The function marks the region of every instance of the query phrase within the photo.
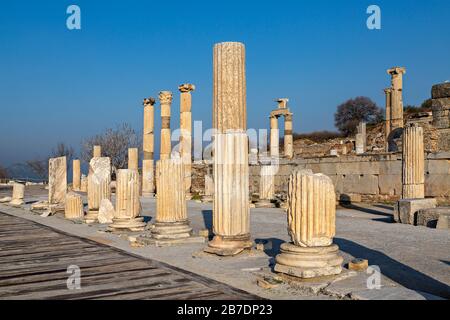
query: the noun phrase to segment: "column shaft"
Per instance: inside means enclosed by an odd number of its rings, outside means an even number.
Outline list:
[[[161,110],[161,136],[160,155],[160,159],[169,159],[171,152],[171,140],[170,119],[171,113],[170,109],[172,101],[172,93],[168,91],[162,91],[159,95]]]
[[[293,145],[293,131],[292,118],[292,114],[285,116],[285,120],[284,141],[284,154],[288,159],[292,159],[294,154]]]
[[[424,198],[424,151],[423,132],[423,128],[413,124],[414,125],[409,125],[404,128],[403,137],[403,150],[402,173],[402,181],[403,187],[402,198]]]
[[[142,173],[142,195],[153,195],[155,191],[154,172],[154,107],[155,99],[149,98],[144,100],[144,114],[143,137],[143,150]]]
[[[278,158],[279,156],[279,135],[278,122],[278,118],[275,116],[271,116],[270,119],[270,154],[272,158]]]

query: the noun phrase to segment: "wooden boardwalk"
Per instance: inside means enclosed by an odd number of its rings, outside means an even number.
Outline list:
[[[28,220],[8,215],[0,212],[0,299],[163,299],[203,299],[222,299],[226,300],[259,299],[257,297],[207,278],[166,265],[160,262],[135,256],[120,250],[88,240],[69,235]],[[68,290],[67,285],[68,274],[66,269],[71,265],[77,265],[81,271],[81,290]]]

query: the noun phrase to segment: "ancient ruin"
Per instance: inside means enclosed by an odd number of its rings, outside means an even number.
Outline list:
[[[342,271],[343,258],[339,256],[339,247],[332,242],[335,235],[336,203],[333,184],[330,178],[322,174],[314,174],[303,171],[296,171],[290,177],[288,191],[288,209],[287,216],[289,234],[293,243],[285,243],[281,245],[281,252],[276,258],[275,271],[302,278],[310,278],[338,274]]]
[[[83,219],[84,215],[84,209],[82,197],[78,194],[74,192],[70,192],[66,195],[65,206],[65,218],[68,219],[80,220]]]
[[[276,100],[278,104],[277,109],[273,110],[270,115],[270,143],[271,157],[276,158],[279,156],[279,140],[278,117],[284,117],[284,121],[285,125],[284,130],[284,156],[288,159],[292,159],[294,155],[293,144],[293,131],[292,120],[293,114],[287,106],[289,99],[285,98],[281,98]]]
[[[16,183],[13,184],[13,189],[12,198],[10,202],[9,201],[9,205],[19,207],[24,204],[24,200],[25,186],[24,184]]]
[[[403,134],[402,183],[402,198],[425,198],[424,181],[424,155],[423,128],[413,124],[405,126]]]
[[[95,157],[91,159],[89,166],[88,183],[87,199],[88,197],[88,211],[85,217],[85,223],[93,223],[97,221],[98,213],[100,205],[102,199],[111,199],[111,190],[110,186],[111,180],[111,167],[110,158],[106,157]]]
[[[78,159],[74,159],[72,163],[73,176],[72,183],[72,189],[75,191],[80,191],[81,189],[81,161]]]
[[[180,132],[180,155],[184,165],[184,171],[185,175],[184,179],[185,191],[187,198],[191,199],[191,186],[192,164],[192,114],[191,110],[192,106],[192,99],[191,92],[195,90],[195,86],[192,84],[183,84],[178,87],[180,94]]]
[[[248,169],[248,138],[246,132],[246,97],[245,74],[245,48],[242,43],[232,42],[225,42],[214,45],[213,64],[213,82],[214,86],[213,97],[213,125],[216,131],[214,138],[214,180],[215,186],[213,216],[213,226],[214,238],[209,243],[205,251],[221,255],[235,255],[251,247],[249,219],[249,205],[248,194],[249,190]]]
[[[170,122],[171,110],[172,96],[172,92],[168,91],[161,91],[159,94],[160,105],[161,109],[161,135],[160,140],[161,138],[160,153],[160,159],[169,159],[171,155],[171,137]]]
[[[154,113],[155,113],[154,109],[155,99],[150,97],[145,99],[143,103],[144,107],[143,123],[143,149],[142,172],[142,196],[153,196],[155,192],[154,169]]]

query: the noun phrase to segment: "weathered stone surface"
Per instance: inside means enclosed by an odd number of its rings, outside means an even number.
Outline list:
[[[365,271],[368,267],[368,260],[364,259],[354,259],[350,261],[348,265],[349,270],[356,271],[360,271],[358,272]]]
[[[72,168],[73,172],[72,187],[74,191],[80,191],[81,185],[81,163],[79,159],[74,159],[73,162]]]
[[[48,202],[51,204],[60,204],[64,205],[67,189],[67,170],[66,157],[50,158],[49,161],[49,197]]]
[[[115,215],[115,211],[114,207],[112,203],[109,199],[102,199],[100,203],[100,206],[98,216],[98,222],[102,224],[112,223]]]
[[[134,170],[138,170],[138,148],[128,148],[128,169]]]
[[[434,85],[432,86],[431,95],[433,99],[448,98],[450,97],[450,84],[448,81],[447,83],[443,83]]]
[[[65,218],[68,219],[81,219],[85,216],[84,215],[83,203],[81,195],[78,194],[73,192],[69,192],[66,196],[65,205]]]
[[[154,195],[155,190],[154,171],[154,110],[155,98],[146,98],[143,102],[144,108],[143,141],[143,150],[142,173],[142,196],[150,196]]]
[[[24,200],[25,184],[15,183],[13,185],[13,189],[12,198],[10,202],[9,201],[9,205],[14,206],[20,206],[24,204]]]
[[[6,203],[11,201],[12,199],[12,197],[7,196],[5,197],[0,198],[0,203]]]
[[[436,199],[430,198],[424,199],[402,199],[398,201],[395,207],[394,212],[394,220],[401,223],[415,225],[417,222],[417,215],[418,211],[422,209],[426,209],[435,208],[437,204]]]
[[[94,145],[93,148],[93,158],[97,158],[102,157],[102,149],[100,145]]]
[[[111,178],[111,167],[110,158],[106,157],[96,157],[91,159],[90,164],[88,178],[88,213],[85,217],[85,222],[90,223],[97,221],[99,207],[102,199],[111,199],[111,190],[110,186]]]
[[[429,227],[430,228],[436,228],[440,215],[445,214],[450,214],[450,207],[438,207],[436,208],[422,209],[417,211],[416,225]]]
[[[185,175],[184,182],[186,193],[186,195],[190,195],[191,189],[192,161],[192,115],[191,111],[192,105],[192,99],[191,92],[195,90],[195,86],[192,84],[183,84],[178,87],[180,94],[180,136],[179,140],[180,144],[180,155],[184,165],[184,173]]]
[[[171,154],[171,132],[170,127],[171,109],[171,105],[173,97],[172,92],[168,91],[161,91],[159,94],[160,105],[161,109],[161,132],[160,155],[160,159],[169,159]]]
[[[441,229],[450,230],[450,213],[441,213],[438,220],[436,228],[439,229]]]
[[[80,190],[80,192],[87,192],[88,188],[88,181],[87,176],[83,175],[81,175]]]
[[[410,124],[405,126],[403,134],[403,149],[402,156],[403,154],[402,169],[402,183],[403,185],[402,198],[408,199],[415,198],[424,198],[425,194],[424,187],[424,156],[423,128],[418,126],[417,124]]]

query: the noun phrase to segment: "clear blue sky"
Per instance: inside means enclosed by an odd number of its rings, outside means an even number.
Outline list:
[[[432,84],[450,80],[450,0],[407,1],[385,1],[344,0],[338,1],[252,1],[248,0],[206,1],[110,1],[92,0],[24,1],[2,1],[0,9],[0,164],[7,165],[47,154],[58,141],[67,142],[78,150],[82,139],[122,122],[129,122],[140,132],[142,128],[142,98],[156,95],[161,89],[174,91],[172,128],[178,127],[179,99],[177,85],[187,82],[194,83],[198,89],[193,93],[193,119],[204,121],[205,128],[211,125],[212,77],[212,48],[215,42],[240,41],[245,43],[247,51],[248,128],[269,128],[268,114],[275,106],[274,98],[289,97],[294,117],[294,131],[299,132],[334,128],[333,115],[337,105],[349,98],[364,94],[384,107],[383,89],[389,85],[388,67],[399,65],[407,68],[404,84],[404,104],[419,104],[429,97]],[[66,28],[66,9],[71,3],[81,6],[82,30],[72,32]],[[369,31],[366,27],[366,8],[371,4],[380,5],[382,12],[382,30]],[[158,141],[160,121],[157,116],[156,131]]]

